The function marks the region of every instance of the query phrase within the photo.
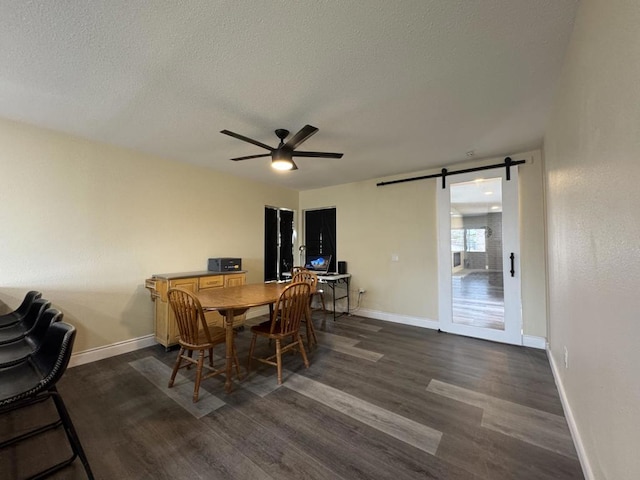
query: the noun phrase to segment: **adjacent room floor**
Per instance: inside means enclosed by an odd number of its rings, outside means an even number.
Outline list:
[[[545,352],[461,337],[430,330],[352,316],[333,321],[332,316],[313,312],[320,346],[310,350],[310,369],[305,369],[298,354],[287,355],[283,386],[276,385],[276,369],[261,364],[230,393],[225,395],[221,378],[204,380],[197,405],[191,402],[193,370],[183,372],[172,390],[166,386],[176,353],[157,346],[69,369],[59,385],[97,478],[102,479],[419,479],[583,479]],[[59,460],[67,451],[63,433],[58,431],[0,452],[0,476],[7,479],[22,478],[56,456]],[[0,417],[0,435],[5,438],[45,414],[48,407],[38,406],[30,412]],[[245,362],[250,336],[248,328],[238,334],[237,341],[241,361]],[[79,462],[53,478],[64,479],[85,478]],[[265,339],[257,345],[264,351],[270,347]]]
[[[453,319],[454,323],[494,329],[504,330],[504,298],[503,275],[502,271],[465,270],[452,276],[452,299]]]

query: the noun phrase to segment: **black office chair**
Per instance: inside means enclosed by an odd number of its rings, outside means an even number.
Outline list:
[[[28,310],[30,305],[37,299],[41,298],[42,294],[36,291],[30,291],[26,294],[24,299],[18,308],[12,312],[0,316],[0,328],[13,325],[19,322],[26,314]]]
[[[26,336],[12,342],[0,345],[0,368],[7,367],[22,362],[30,355],[32,355],[38,351],[42,345],[46,337],[47,331],[52,323],[62,321],[63,315],[60,311],[54,308],[48,308],[38,317],[34,326]]]
[[[0,450],[60,426],[64,427],[67,438],[73,452],[71,457],[48,468],[30,478],[44,478],[69,465],[79,456],[88,478],[92,480],[94,477],[75,429],[61,396],[56,389],[56,384],[65,372],[69,362],[76,332],[74,327],[63,322],[55,322],[50,326],[39,350],[21,362],[11,366],[0,369],[0,415],[42,402],[50,398],[53,399],[59,418],[55,421],[22,434],[0,443]]]
[[[50,301],[41,298],[34,301],[29,307],[24,317],[18,322],[12,325],[0,329],[0,345],[16,341],[26,336],[32,329],[34,327],[39,316],[43,314],[46,309],[50,307]]]

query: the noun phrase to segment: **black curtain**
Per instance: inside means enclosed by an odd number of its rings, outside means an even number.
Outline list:
[[[294,211],[284,210],[271,207],[265,207],[264,268],[264,281],[270,281],[282,279],[282,273],[291,271],[293,264],[293,247]],[[279,271],[281,275],[278,279],[278,255],[280,259]]]
[[[280,218],[280,273],[291,272],[293,265],[293,226],[294,218],[293,211],[285,210],[279,210]]]
[[[336,230],[336,208],[311,210],[305,212],[305,235],[306,255],[332,255],[329,271],[333,272],[337,271]]]
[[[278,242],[278,213],[277,209],[266,207],[265,210],[265,227],[264,250],[264,280],[266,281],[277,280],[277,264]]]

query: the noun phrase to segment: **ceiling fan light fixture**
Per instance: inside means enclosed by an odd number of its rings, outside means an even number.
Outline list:
[[[272,165],[271,163],[272,168],[283,171],[292,170],[294,166],[291,155],[287,155],[287,153],[280,150],[273,151],[272,160]]]
[[[276,135],[280,141],[279,145],[274,148],[257,140],[223,129],[220,133],[233,137],[240,140],[257,146],[269,151],[268,153],[231,158],[232,161],[239,161],[267,157],[272,157],[272,168],[281,171],[297,170],[298,167],[292,158],[294,156],[312,158],[342,158],[343,154],[339,153],[308,151],[298,151],[296,148],[319,130],[311,125],[305,125],[285,143],[285,139],[289,136],[289,131],[285,129],[279,129],[275,130]]]

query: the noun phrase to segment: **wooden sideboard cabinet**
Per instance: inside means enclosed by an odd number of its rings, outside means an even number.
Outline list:
[[[164,274],[157,274],[145,280],[145,286],[151,293],[151,297],[154,302],[154,331],[156,341],[167,348],[178,343],[178,330],[174,315],[167,298],[167,291],[171,288],[181,288],[195,293],[203,290],[241,285],[246,284],[246,271],[222,273],[207,271],[192,272]],[[224,326],[224,318],[217,312],[206,312],[205,317],[208,324],[213,325]],[[244,325],[245,314],[234,318],[234,327]]]

